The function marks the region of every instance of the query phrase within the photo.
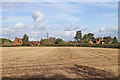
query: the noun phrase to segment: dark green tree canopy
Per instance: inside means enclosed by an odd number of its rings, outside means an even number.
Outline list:
[[[58,38],[55,40],[55,44],[59,44],[62,40],[63,39]]]
[[[77,31],[76,34],[77,35],[73,38],[76,40],[77,40],[77,41],[82,39],[82,35],[81,31]]]
[[[113,43],[118,43],[118,41],[116,37],[113,38]]]
[[[109,36],[103,38],[106,44],[107,43],[111,41],[109,40],[113,39]]]
[[[94,39],[94,34],[90,33],[86,34],[83,36],[83,38],[84,40],[88,39],[86,38],[94,40],[95,38]]]
[[[22,45],[24,46],[28,46],[29,44],[29,38],[26,33],[23,37],[23,41]]]

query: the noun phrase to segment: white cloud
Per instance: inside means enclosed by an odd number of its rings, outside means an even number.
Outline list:
[[[74,31],[78,30],[85,31],[87,30],[87,27],[85,26],[79,26],[73,23],[69,26],[65,27],[65,29],[63,30],[68,31]]]
[[[53,18],[59,21],[59,20],[72,22],[76,22],[80,21],[80,18],[69,14],[57,14],[53,16]]]
[[[66,41],[73,40],[76,33],[76,31],[63,31],[57,32],[59,31],[53,31],[55,32],[50,32],[50,36],[57,38],[61,38]]]
[[[109,27],[111,28],[107,27],[102,27],[99,31],[93,32],[95,35],[95,37],[103,37],[107,36],[116,37],[118,38],[118,27]]]
[[[3,22],[3,23],[7,24],[8,23],[15,23],[19,22],[27,24],[32,23],[32,19],[31,16],[19,16],[21,17],[17,16],[7,16],[6,20],[5,18]]]
[[[46,22],[42,22],[38,24],[33,24],[29,26],[28,25],[28,29],[37,29],[42,30],[47,29],[51,27],[52,26],[45,23]]]
[[[19,22],[15,24],[10,28],[17,29],[25,29],[26,27],[26,25],[22,23]]]
[[[33,14],[32,18],[33,18],[36,23],[43,21],[45,19],[45,15],[39,11],[34,11]]]
[[[98,31],[101,32],[116,32],[117,34],[118,30],[118,27],[114,27],[110,28],[108,27],[103,27]]]
[[[76,33],[76,31],[64,31],[60,32],[60,35],[59,36],[63,39],[67,41],[72,40],[73,40]]]

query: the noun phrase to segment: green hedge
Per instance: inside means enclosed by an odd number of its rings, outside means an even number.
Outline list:
[[[120,44],[75,44],[67,45],[69,44],[63,45],[56,44],[53,44],[49,45],[39,45],[42,47],[46,46],[44,47],[48,46],[46,47],[93,47],[106,48],[119,48],[120,50]],[[10,46],[1,46],[4,47],[21,47],[23,45],[12,45]]]

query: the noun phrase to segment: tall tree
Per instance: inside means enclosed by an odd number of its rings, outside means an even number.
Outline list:
[[[113,38],[113,43],[118,43],[118,41],[116,37]]]
[[[77,31],[76,34],[77,35],[73,38],[76,40],[77,40],[77,41],[82,39],[82,35],[81,31]]]
[[[83,38],[85,41],[87,38],[93,40],[94,40],[94,34],[90,33],[86,34],[83,36]]]
[[[28,46],[29,44],[29,38],[26,33],[23,37],[23,41],[22,45],[24,46]]]

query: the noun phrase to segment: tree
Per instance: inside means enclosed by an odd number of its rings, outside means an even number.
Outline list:
[[[67,44],[66,43],[65,41],[62,41],[58,44],[63,45]]]
[[[85,43],[89,43],[89,41],[85,40]]]
[[[93,38],[94,34],[90,33],[88,33],[89,40],[90,39],[94,39],[94,36]]]
[[[83,37],[84,40],[88,39],[87,38],[92,40],[93,42],[95,38],[94,39],[94,34],[90,33],[87,34],[86,33]]]
[[[1,41],[6,42],[11,42],[11,40],[10,39],[0,38]]]
[[[48,39],[41,39],[41,41],[40,41],[42,45],[51,45],[52,44],[50,40]]]
[[[49,39],[51,42],[51,44],[54,44],[56,39],[55,37],[50,37]]]
[[[118,43],[118,41],[116,37],[113,38],[113,43]]]
[[[113,39],[109,36],[103,38],[106,44],[109,42],[111,41],[109,40]]]
[[[26,33],[23,37],[22,41],[23,40],[22,46],[23,45],[24,46],[28,46],[29,44],[29,38]]]
[[[86,33],[83,37],[84,41],[85,40],[89,37],[88,36]]]
[[[81,31],[77,31],[76,34],[77,35],[73,38],[76,40],[77,40],[77,41],[82,39],[82,35]]]
[[[58,38],[55,40],[55,44],[59,44],[62,40],[63,39]]]
[[[73,41],[69,41],[65,44],[70,45],[74,44],[71,42]]]

